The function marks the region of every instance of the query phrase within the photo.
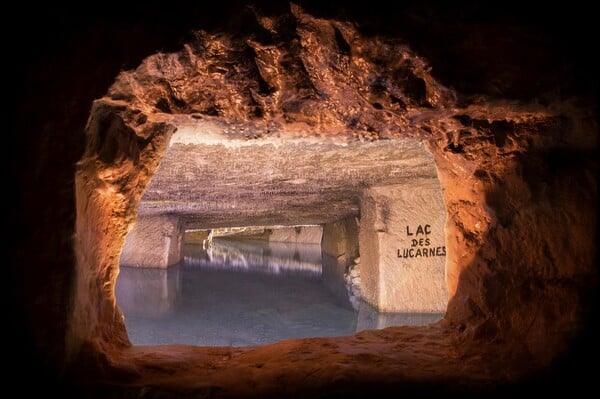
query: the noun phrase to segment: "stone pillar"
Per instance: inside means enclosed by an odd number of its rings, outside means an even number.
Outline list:
[[[355,217],[351,216],[341,220],[325,224],[323,230],[321,243],[322,253],[334,258],[336,262],[345,267],[349,266],[359,255],[358,230],[358,225]]]
[[[127,236],[120,258],[120,265],[125,266],[144,267],[165,268],[176,264],[180,262],[182,258],[182,248],[184,232],[182,224],[177,217],[171,216],[139,216],[134,227]]]
[[[436,179],[427,179],[404,185],[373,187],[364,190],[360,199],[361,220],[359,238],[361,257],[361,291],[364,299],[380,311],[389,312],[445,312],[448,300],[445,278],[445,267],[446,251],[444,230],[446,215],[439,183]]]
[[[346,280],[346,275],[349,268],[359,256],[358,233],[358,228],[357,219],[353,216],[330,223],[324,224],[321,244],[323,275],[323,281],[329,290],[344,303],[350,304],[354,307],[358,307],[358,299]]]

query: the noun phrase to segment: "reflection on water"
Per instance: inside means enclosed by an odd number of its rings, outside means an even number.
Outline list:
[[[257,240],[244,240],[222,239],[215,238],[207,251],[197,245],[187,245],[184,249],[184,264],[198,266],[208,270],[227,270],[256,273],[304,275],[318,277],[322,274],[321,259],[321,248],[319,244],[305,244],[261,241]]]
[[[339,274],[322,269],[320,245],[302,244],[272,243],[236,240],[214,240],[208,251],[197,245],[186,245],[183,263],[166,270],[122,267],[116,286],[117,301],[125,316],[126,326],[132,343],[139,345],[150,345],[179,343],[206,346],[236,346],[259,345],[291,338],[317,337],[350,335],[360,330],[382,328],[394,325],[421,325],[440,320],[441,314],[408,314],[380,313],[366,303],[361,303],[357,311],[351,306],[346,293],[331,279],[340,278]]]
[[[159,269],[128,267],[121,267],[115,290],[119,306],[127,318],[137,318],[160,319],[174,312],[181,294],[181,275],[179,266],[167,269]]]

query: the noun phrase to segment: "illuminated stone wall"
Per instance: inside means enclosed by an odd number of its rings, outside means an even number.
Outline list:
[[[341,220],[325,224],[323,228],[323,238],[321,243],[323,276],[323,281],[327,288],[337,297],[346,301],[349,299],[353,307],[358,307],[356,295],[351,284],[347,279],[350,266],[359,261],[358,228],[359,230],[358,217],[350,216]]]
[[[164,216],[150,216],[148,217],[139,217],[133,229],[127,236],[120,260],[122,266],[152,267],[163,268],[174,265],[180,262],[182,256],[181,252],[184,236],[184,232],[181,223],[177,217]]]
[[[445,272],[446,246],[444,238],[445,212],[439,185],[436,180],[423,180],[409,185],[374,187],[365,190],[361,199],[361,226],[359,235],[361,258],[361,290],[364,298],[381,311],[396,312],[444,312],[448,301],[447,289],[444,276]]]

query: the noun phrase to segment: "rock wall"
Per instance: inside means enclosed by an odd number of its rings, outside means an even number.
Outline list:
[[[161,268],[165,268],[179,263],[182,259],[182,247],[184,239],[184,228],[178,217],[162,216],[139,216],[134,227],[127,236],[121,254],[120,261],[120,265],[125,266]]]
[[[586,238],[596,235],[596,209],[589,200],[597,195],[592,171],[595,167],[583,148],[597,140],[590,134],[598,128],[586,112],[578,115],[567,103],[559,106],[563,116],[547,118],[534,122],[490,122],[480,119],[460,118],[465,130],[450,140],[432,141],[444,194],[444,200],[449,217],[447,224],[447,277],[450,299],[446,319],[463,332],[464,336],[480,340],[513,340],[538,364],[547,365],[568,351],[574,337],[581,333],[580,327],[592,308],[589,289],[596,284],[597,274],[592,266],[595,255],[594,244]],[[472,127],[479,128],[479,133],[474,136],[467,133]],[[567,137],[567,141],[558,146],[559,137]],[[563,119],[568,114],[579,121]],[[584,171],[580,174],[570,175],[576,169]]]
[[[323,225],[323,229],[321,245],[323,253],[333,258],[340,265],[346,269],[355,259],[359,257],[359,250],[358,237],[359,223],[357,217],[348,217],[348,218]]]

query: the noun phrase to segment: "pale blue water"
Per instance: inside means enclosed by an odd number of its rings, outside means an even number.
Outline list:
[[[187,344],[205,346],[245,346],[266,344],[290,338],[318,337],[351,335],[360,330],[380,328],[395,325],[423,325],[439,320],[442,314],[413,314],[379,313],[366,303],[360,303],[358,311],[353,308],[348,298],[339,287],[342,282],[334,273],[323,271],[319,245],[307,244],[264,243],[247,241],[215,240],[209,253],[196,245],[186,245],[183,263],[165,270],[141,268],[122,267],[116,286],[117,303],[124,312],[127,331],[134,345]]]

